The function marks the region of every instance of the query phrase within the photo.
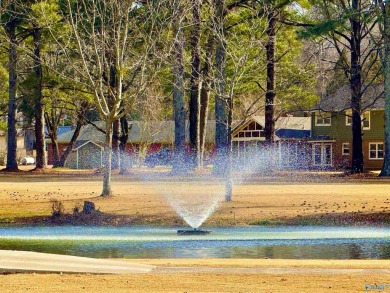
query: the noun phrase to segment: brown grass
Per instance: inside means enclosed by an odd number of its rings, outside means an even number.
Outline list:
[[[233,202],[222,202],[219,207],[205,224],[212,225],[231,225],[264,224],[283,222],[298,223],[332,223],[333,219],[338,219],[335,224],[352,223],[364,223],[375,224],[376,220],[388,225],[390,205],[390,194],[389,181],[377,179],[354,180],[325,176],[314,178],[303,176],[291,179],[291,175],[278,178],[261,178],[233,187]],[[51,201],[55,199],[64,203],[66,213],[72,213],[73,208],[86,200],[93,201],[98,209],[105,215],[118,216],[117,223],[156,224],[164,224],[168,225],[181,224],[182,220],[176,214],[165,199],[164,195],[182,193],[187,193],[194,197],[205,196],[211,192],[219,192],[223,197],[223,187],[208,186],[202,182],[173,182],[173,178],[169,177],[162,180],[150,182],[138,180],[136,176],[114,176],[113,183],[114,196],[105,198],[99,196],[102,188],[101,177],[92,175],[71,175],[62,173],[61,175],[23,174],[3,174],[0,178],[0,221],[4,223],[30,221],[32,217],[49,217],[51,213]]]

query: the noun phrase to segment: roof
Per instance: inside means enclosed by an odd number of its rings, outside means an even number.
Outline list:
[[[275,132],[279,129],[285,129],[306,130],[310,130],[311,128],[311,118],[309,117],[298,117],[288,116],[286,117],[280,117],[276,120],[275,125]],[[244,128],[247,125],[252,121],[254,121],[261,125],[264,129],[265,123],[265,116],[252,116],[251,118],[246,120],[247,121],[240,120],[242,121],[234,121],[233,124],[232,129],[233,127],[233,133],[240,129]]]
[[[74,147],[73,146],[73,151],[75,151],[85,146],[86,145],[91,144],[95,145],[101,149],[103,148],[102,146],[92,141],[77,141]]]
[[[345,85],[339,89],[333,94],[325,97],[315,106],[313,110],[319,110],[332,112],[336,112],[345,110],[351,108],[351,91],[349,85]],[[366,90],[366,86],[363,86],[363,90],[364,92],[361,100],[362,108],[363,110],[374,109],[384,109],[384,98],[383,94],[384,88],[383,82],[379,84],[371,84]]]
[[[102,144],[104,141],[105,137],[104,133],[103,133],[99,131],[92,125],[89,124],[81,127],[80,133],[77,140],[76,145],[81,141],[83,143],[87,141],[91,141]],[[62,134],[57,137],[57,142],[60,143],[69,143],[74,133],[74,129],[71,130]],[[98,127],[104,129],[104,121],[96,121],[98,122],[94,122]]]
[[[142,142],[157,143],[165,143],[170,144],[174,142],[174,121],[129,121],[129,134],[128,143],[138,143]],[[82,142],[91,141],[99,144],[103,144],[105,139],[105,134],[97,129],[95,126],[88,124],[81,128],[77,142],[82,141]],[[207,124],[207,131],[206,142],[213,142],[215,134],[215,120],[209,120]],[[61,134],[57,139],[58,143],[68,143],[73,136],[74,130]],[[97,121],[93,123],[101,129],[104,129],[105,121]],[[186,132],[189,133],[189,124],[186,122]],[[188,139],[189,135],[186,136]]]
[[[288,116],[286,117],[280,117],[276,120],[275,125],[275,131],[276,139],[280,138],[287,139],[295,139],[306,138],[310,136],[311,124],[311,117],[298,117]],[[261,129],[265,129],[265,116],[254,116],[244,121],[235,121],[233,129],[233,135],[235,135],[243,129],[249,124],[253,121],[261,125]],[[259,140],[265,140],[265,138],[260,137]]]
[[[310,130],[305,130],[287,129],[279,129],[275,131],[276,136],[277,136],[280,138],[286,139],[297,138],[295,139],[301,138],[299,139],[309,138],[310,136]]]
[[[57,137],[67,132],[72,130],[72,126],[58,126],[57,129]],[[45,126],[44,129],[44,133],[46,138],[50,137],[49,136],[47,128],[47,126]]]

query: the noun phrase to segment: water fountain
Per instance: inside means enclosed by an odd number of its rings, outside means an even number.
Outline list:
[[[200,227],[213,213],[217,209],[221,202],[225,200],[226,186],[226,178],[222,176],[213,176],[211,169],[204,172],[192,171],[188,173],[171,176],[164,172],[150,172],[143,175],[141,180],[151,182],[150,186],[167,201],[172,208],[192,229],[178,229],[177,235],[207,235],[211,231],[200,229]],[[260,156],[257,151],[249,155],[252,159],[244,166],[233,166],[232,170],[240,169],[246,172],[235,172],[230,181],[233,185],[241,184],[246,176],[254,174],[271,154],[264,153]]]
[[[177,235],[205,235],[210,233],[210,231],[201,229],[200,227],[216,209],[224,198],[224,183],[221,179],[210,177],[206,179],[200,176],[195,175],[187,177],[181,177],[177,176],[173,182],[155,183],[151,184],[173,209],[192,229],[181,229],[177,231]]]

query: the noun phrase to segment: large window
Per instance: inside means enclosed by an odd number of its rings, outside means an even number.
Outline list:
[[[318,111],[315,115],[315,125],[318,126],[331,126],[331,113],[319,112]]]
[[[384,155],[384,144],[382,143],[369,143],[369,159],[372,160],[379,160],[383,159]]]
[[[350,154],[350,144],[348,143],[342,143],[342,155],[345,156],[349,156]]]
[[[262,126],[255,122],[251,122],[251,123],[239,132],[235,137],[236,138],[258,138],[266,136],[265,135]]]
[[[369,130],[370,128],[370,111],[365,111],[361,116],[362,124],[362,128],[365,130]],[[346,124],[347,126],[351,126],[352,124],[352,110],[348,110],[345,112],[346,118]]]

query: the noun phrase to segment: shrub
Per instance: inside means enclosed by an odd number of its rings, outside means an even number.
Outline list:
[[[63,215],[65,210],[64,206],[62,202],[56,199],[52,199],[51,202],[52,206],[52,217],[59,217]]]

